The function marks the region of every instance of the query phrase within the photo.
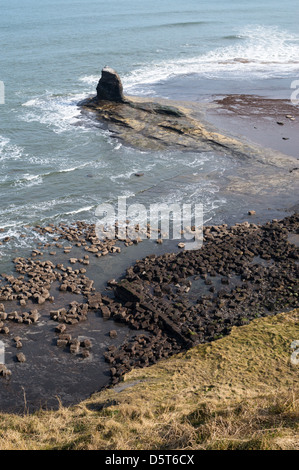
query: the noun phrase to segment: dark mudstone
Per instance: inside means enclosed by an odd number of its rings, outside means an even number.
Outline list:
[[[125,101],[123,93],[123,87],[119,76],[116,71],[109,67],[104,67],[102,71],[102,75],[97,87],[97,99],[102,100],[116,102],[123,102]]]

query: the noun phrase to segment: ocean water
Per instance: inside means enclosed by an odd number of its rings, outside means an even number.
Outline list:
[[[208,100],[213,94],[239,92],[289,98],[291,81],[299,78],[298,1],[254,0],[247,2],[236,0],[185,1],[99,0],[0,0],[0,79],[5,85],[5,104],[0,105],[0,228],[4,228],[0,240],[8,235],[12,237],[10,243],[0,247],[2,262],[10,249],[21,249],[32,242],[31,227],[35,224],[65,221],[94,220],[95,207],[104,202],[115,202],[118,196],[128,196],[128,203],[137,202],[140,196],[143,202],[200,202],[204,204],[205,220],[222,221],[229,201],[220,193],[219,176],[233,170],[236,162],[217,154],[166,152],[145,152],[125,147],[81,113],[76,103],[94,92],[102,67],[108,65],[116,69],[123,79],[126,94],[179,99]],[[188,174],[188,182],[175,180],[181,174]],[[136,178],[133,173],[144,171],[144,177]],[[27,239],[19,238],[21,233],[27,233]]]

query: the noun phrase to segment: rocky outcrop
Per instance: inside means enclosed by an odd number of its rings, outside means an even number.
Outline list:
[[[238,145],[235,140],[207,130],[203,124],[189,114],[188,110],[180,105],[176,106],[166,100],[152,100],[148,98],[146,102],[136,97],[124,97],[121,80],[116,71],[109,67],[105,67],[102,71],[102,75],[97,86],[97,95],[78,103],[84,109],[94,111],[98,119],[107,126],[108,130],[129,145],[144,149],[160,150],[165,148],[207,151],[222,148],[226,149],[231,148],[235,151],[244,152],[244,146]]]
[[[145,101],[137,97],[124,97],[122,84],[119,75],[109,67],[105,67],[102,71],[102,76],[97,87],[97,95],[89,98],[79,103],[83,111],[93,111],[98,119],[113,135],[128,145],[144,150],[165,150],[163,149],[190,151],[219,151],[243,158],[252,158],[259,162],[282,168],[297,165],[296,159],[289,157],[287,161],[286,156],[271,150],[266,150],[255,144],[222,134],[206,121],[206,113],[210,105],[206,104],[177,102],[166,100],[149,98]],[[287,170],[288,178],[290,177],[289,170]]]
[[[123,93],[123,87],[119,76],[116,71],[109,67],[102,68],[102,75],[97,86],[97,100],[102,101],[121,102],[125,101]]]

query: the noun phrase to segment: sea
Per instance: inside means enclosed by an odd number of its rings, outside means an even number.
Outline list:
[[[127,203],[202,203],[204,208],[204,221],[223,223],[231,213],[238,217],[239,205],[221,192],[221,178],[238,163],[218,153],[167,151],[143,151],[125,146],[95,121],[82,113],[77,103],[94,93],[104,65],[112,66],[122,77],[125,94],[204,102],[219,94],[246,93],[290,99],[292,82],[299,78],[298,0],[253,0],[246,2],[239,0],[184,0],[108,0],[0,0],[0,80],[5,88],[5,102],[0,105],[0,241],[9,236],[11,241],[0,246],[2,267],[12,252],[20,253],[29,247],[38,236],[31,229],[38,224],[73,223],[78,220],[95,221],[95,210],[99,204],[110,203],[115,204],[119,197],[127,197]],[[143,177],[135,177],[136,172],[143,172]]]

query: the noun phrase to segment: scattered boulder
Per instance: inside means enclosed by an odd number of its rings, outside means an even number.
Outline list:
[[[80,341],[77,339],[75,339],[71,341],[70,348],[70,353],[74,355],[78,354],[80,349]]]
[[[4,364],[0,364],[0,376],[5,377],[3,378],[7,378],[11,376],[11,372]]]
[[[66,329],[66,325],[65,324],[61,324],[59,325],[55,328],[55,332],[60,333],[64,333]]]
[[[63,339],[57,339],[57,346],[61,348],[66,348],[68,345],[68,341]]]
[[[17,361],[17,362],[21,363],[25,363],[26,362],[26,358],[24,354],[23,353],[19,353],[19,355],[18,353],[16,357]]]
[[[91,349],[92,348],[92,344],[90,340],[89,339],[85,339],[79,343],[82,345],[80,346],[87,349]]]
[[[110,318],[111,314],[111,313],[108,307],[106,306],[102,306],[101,309],[102,314],[103,318],[107,318],[106,319]]]
[[[82,356],[85,360],[86,359],[90,357],[90,351],[88,349],[84,349],[82,352]]]

